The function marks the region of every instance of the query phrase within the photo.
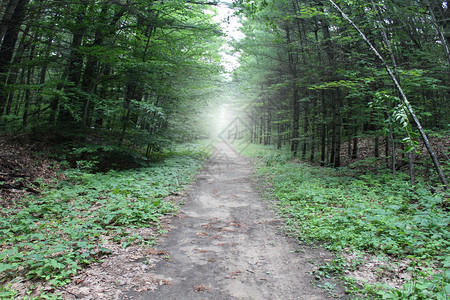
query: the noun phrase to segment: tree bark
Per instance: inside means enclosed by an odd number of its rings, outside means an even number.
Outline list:
[[[5,9],[2,20],[0,23],[0,46],[2,42],[9,25],[10,24],[13,17],[14,12],[19,1],[20,0],[10,0],[8,4]]]
[[[340,91],[338,87],[335,93],[336,97],[335,122],[335,152],[334,167],[337,168],[341,166],[341,142],[342,122],[342,118],[341,111],[342,101]]]
[[[357,159],[358,157],[358,138],[359,137],[355,136],[353,138],[352,157],[351,155],[352,159]]]
[[[285,28],[286,38],[288,50],[288,61],[289,69],[291,77],[292,95],[292,109],[293,113],[292,118],[292,126],[291,147],[291,151],[294,156],[296,156],[298,151],[298,145],[299,131],[298,133],[299,125],[299,117],[300,113],[299,108],[299,93],[298,88],[296,83],[297,79],[297,75],[296,62],[293,54],[290,50],[292,41],[290,35],[290,29],[288,23]]]
[[[24,128],[27,124],[27,121],[29,110],[31,99],[31,88],[30,90],[31,79],[33,72],[33,68],[29,67],[27,71],[27,77],[26,81],[27,87],[25,91],[25,100],[22,122]],[[30,50],[29,59],[33,61],[34,56],[35,46],[33,45]]]
[[[292,103],[293,107],[292,132],[291,153],[292,151],[293,156],[296,156],[298,151],[298,141],[299,135],[298,131],[299,125],[299,107],[298,103],[299,97],[298,89],[294,84],[293,98]]]
[[[282,143],[282,136],[281,125],[279,122],[277,125],[277,133],[278,131],[277,138],[277,149],[281,149]]]
[[[306,158],[306,154],[308,142],[308,128],[310,124],[309,123],[309,103],[307,102],[305,102],[304,110],[303,131],[303,139],[302,156],[302,160],[305,160]]]
[[[5,108],[8,95],[6,89],[6,80],[9,66],[14,54],[14,50],[16,43],[18,39],[20,28],[22,24],[25,13],[25,6],[28,4],[29,0],[18,0],[17,4],[15,5],[14,10],[10,18],[10,25],[2,24],[4,27],[4,34],[0,49],[0,115],[2,115]]]
[[[326,105],[325,101],[324,90],[321,91],[322,105],[322,117],[321,136],[321,160],[320,165],[323,166],[326,164]]]
[[[374,157],[379,158],[379,138],[377,134],[374,139]]]
[[[317,106],[317,100],[315,96],[314,95],[313,102],[312,116],[311,129],[311,135],[310,154],[310,161],[312,162],[314,161],[315,153],[315,137],[316,119],[316,115],[314,112],[318,110],[316,106]]]

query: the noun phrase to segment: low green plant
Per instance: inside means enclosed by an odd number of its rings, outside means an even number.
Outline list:
[[[0,299],[12,299],[16,298],[17,294],[18,294],[17,291],[14,290],[10,288],[10,285],[6,286],[0,285]]]
[[[165,159],[145,168],[118,171],[112,170],[105,173],[92,173],[81,167],[67,171],[67,180],[61,182],[54,188],[47,187],[39,197],[33,196],[25,199],[13,209],[5,209],[0,212],[0,284],[4,284],[19,275],[33,280],[43,280],[49,282],[55,287],[64,285],[70,281],[70,277],[87,265],[100,260],[112,251],[103,247],[105,236],[111,236],[124,247],[137,243],[151,243],[155,241],[144,241],[140,235],[130,235],[125,229],[151,226],[158,227],[163,216],[177,212],[177,206],[165,200],[167,196],[181,191],[192,181],[207,155],[203,153],[195,153],[192,149],[189,156],[174,150]],[[14,291],[2,286],[0,293],[2,299],[14,298]]]

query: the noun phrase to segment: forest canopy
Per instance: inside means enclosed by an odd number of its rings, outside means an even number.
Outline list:
[[[2,132],[15,132],[38,128],[61,127],[94,128],[108,130],[119,140],[131,140],[133,144],[156,146],[162,143],[161,139],[182,139],[198,135],[193,116],[197,116],[208,99],[217,92],[222,68],[218,51],[222,43],[222,33],[220,27],[211,19],[214,15],[214,5],[185,1],[48,1],[10,0],[1,5],[0,58],[0,109]]]

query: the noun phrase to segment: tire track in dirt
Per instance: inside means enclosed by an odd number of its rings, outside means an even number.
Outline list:
[[[280,233],[281,222],[267,205],[255,189],[256,183],[251,176],[251,167],[248,161],[234,152],[226,143],[220,143],[214,154],[182,208],[180,217],[172,219],[171,230],[158,248],[168,253],[168,259],[160,262],[151,269],[153,278],[162,285],[154,291],[136,292],[127,294],[127,299],[304,299],[310,300],[335,298],[337,293],[343,295],[342,290],[336,289],[333,297],[325,291],[312,285],[313,277],[309,273],[317,268],[309,260],[326,259],[331,256],[325,251],[319,248],[303,247],[299,253],[299,246],[294,242]]]

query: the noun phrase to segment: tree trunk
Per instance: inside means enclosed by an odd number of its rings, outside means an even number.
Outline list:
[[[122,128],[121,136],[120,137],[120,142],[122,143],[125,137],[126,130],[128,126],[129,120],[130,122],[131,106],[131,101],[134,97],[136,89],[136,84],[134,83],[129,83],[126,92],[124,107],[126,110],[126,115],[123,121]]]
[[[278,123],[277,126],[277,133],[278,131],[277,140],[277,149],[281,149],[282,143],[282,133],[281,128],[282,128],[280,123]]]
[[[321,136],[321,161],[319,165],[324,166],[326,162],[326,107],[324,91],[322,89],[321,93],[322,103],[322,117]]]
[[[13,12],[10,18],[10,25],[2,24],[4,32],[5,32],[3,38],[0,49],[0,115],[2,115],[5,108],[8,95],[6,88],[6,80],[9,66],[13,56],[16,43],[19,35],[20,27],[22,24],[25,13],[25,7],[29,0],[18,0]],[[10,17],[5,15],[3,16],[8,18]]]
[[[298,142],[299,135],[298,131],[299,125],[299,110],[298,99],[299,101],[298,89],[295,85],[294,87],[293,96],[292,106],[293,104],[293,113],[292,126],[293,126],[292,130],[292,134],[291,151],[294,157],[295,155],[296,157],[298,150]]]
[[[41,86],[45,83],[47,71],[47,65],[43,65],[42,68],[40,72],[39,81],[39,85]],[[42,88],[39,88],[37,92],[38,95],[36,99],[37,111],[38,109],[38,116],[40,113],[40,108],[43,98],[42,94],[41,96],[40,94],[42,90]]]
[[[268,98],[267,103],[267,127],[266,131],[267,135],[266,145],[270,145],[271,143],[272,128],[271,130],[272,123],[272,116],[270,104],[270,100]]]
[[[318,110],[316,106],[317,106],[317,101],[316,96],[314,96],[313,101],[312,117],[311,126],[311,135],[310,154],[310,161],[312,162],[314,161],[315,147],[315,138],[316,120],[316,113],[314,113]]]
[[[353,138],[352,157],[351,155],[352,159],[357,159],[358,157],[358,137],[355,135]]]
[[[389,126],[391,145],[391,169],[394,180],[396,177],[396,151],[395,142],[395,138],[393,132],[392,125],[390,122]]]
[[[309,103],[307,102],[305,102],[304,115],[303,134],[303,139],[302,156],[302,160],[305,160],[306,158],[307,144],[308,136],[309,118]]]
[[[10,24],[12,23],[13,15],[18,3],[19,3],[19,0],[10,0],[7,6],[3,15],[3,17],[0,23],[0,45]]]
[[[390,152],[389,147],[390,149],[389,144],[389,134],[385,136],[385,158],[386,168],[390,169],[389,156]]]
[[[291,151],[295,157],[298,151],[298,145],[299,131],[298,133],[299,125],[299,113],[300,115],[299,106],[299,93],[298,88],[296,83],[297,81],[297,75],[296,60],[294,59],[294,55],[290,49],[292,47],[291,43],[292,43],[289,26],[288,22],[285,26],[286,39],[288,47],[288,64],[291,77],[292,97],[292,109],[293,113],[292,118],[292,124],[291,147]]]
[[[412,151],[408,153],[409,159],[409,166],[410,182],[411,186],[414,186],[416,181],[415,172],[414,158],[414,154]]]
[[[342,103],[341,94],[339,89],[338,87],[334,94],[336,95],[336,99],[335,120],[335,133],[336,137],[335,142],[335,152],[334,167],[337,168],[341,166],[341,154],[340,156],[341,150],[341,142],[342,122],[341,109]]]
[[[26,81],[27,87],[25,91],[25,99],[24,110],[22,119],[23,127],[27,126],[27,121],[30,103],[31,101],[31,89],[30,89],[32,73],[33,73],[33,68],[29,67],[27,71],[27,77]],[[31,61],[33,60],[34,56],[34,54],[35,46],[33,45],[30,50],[29,59]]]
[[[21,63],[23,57],[24,52],[29,43],[26,38],[27,38],[30,28],[30,26],[26,26],[20,42],[15,52],[15,54],[11,64],[15,66],[9,69],[9,73],[6,84],[7,87],[15,84],[20,70],[19,64]],[[14,101],[14,97],[15,95],[16,89],[11,89],[8,94],[7,98],[7,102],[5,111],[5,115],[10,115],[11,107]]]
[[[264,122],[262,112],[262,108],[260,114],[259,131],[259,144],[263,144],[263,136],[264,132],[263,127]]]
[[[376,137],[375,135],[374,144],[374,157],[379,158],[379,139],[378,134]]]

